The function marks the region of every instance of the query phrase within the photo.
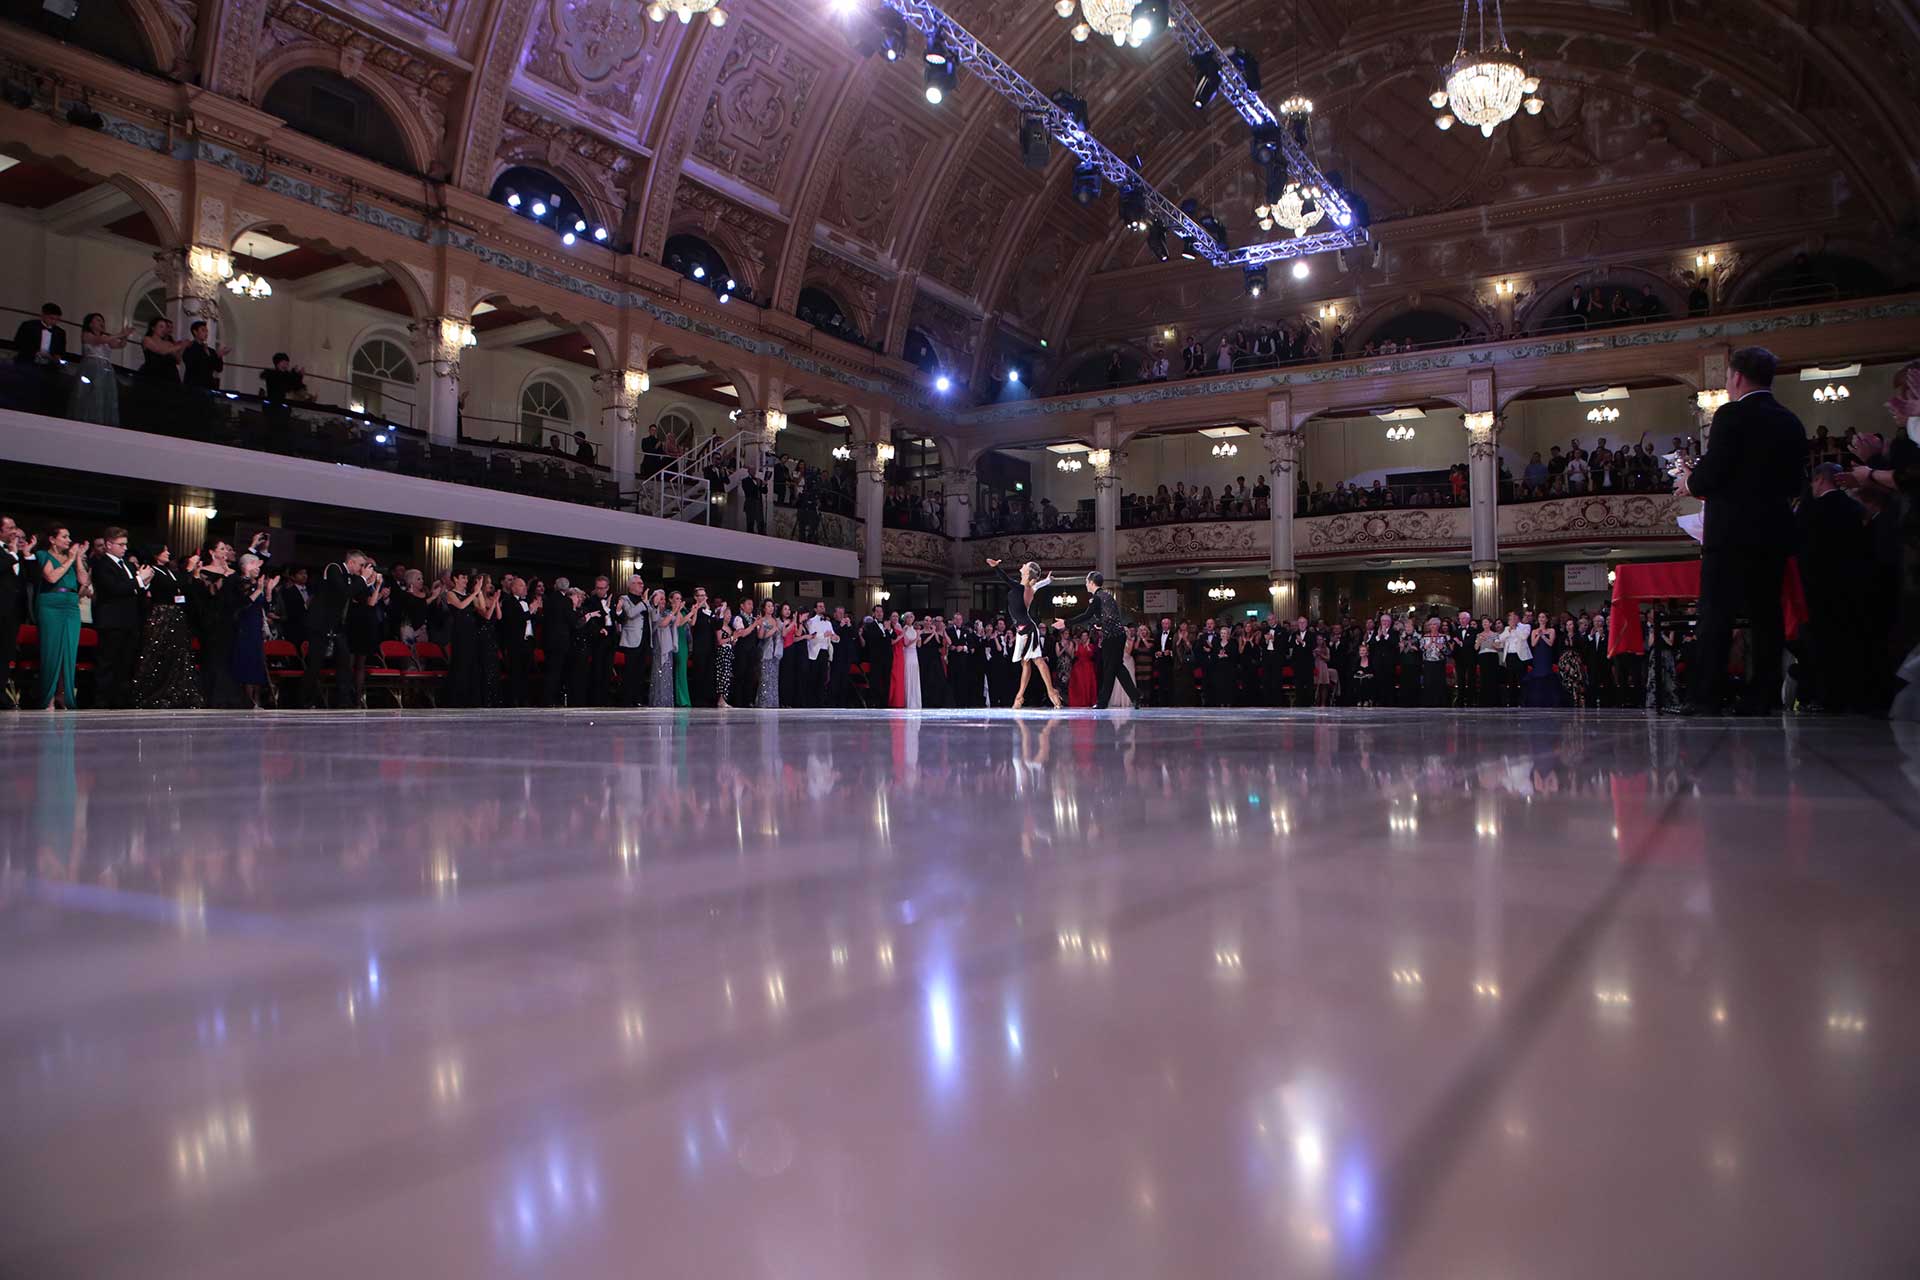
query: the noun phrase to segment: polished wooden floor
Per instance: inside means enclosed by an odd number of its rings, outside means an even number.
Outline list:
[[[1919,1273],[1920,738],[1855,720],[1661,722],[1628,712],[640,713],[0,716],[0,1276],[11,1277],[1135,1277],[1910,1277]]]

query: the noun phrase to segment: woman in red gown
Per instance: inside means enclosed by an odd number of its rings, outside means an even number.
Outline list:
[[[1087,632],[1082,631],[1075,640],[1074,657],[1068,693],[1069,706],[1090,708],[1096,705],[1098,689],[1098,670],[1094,647]]]

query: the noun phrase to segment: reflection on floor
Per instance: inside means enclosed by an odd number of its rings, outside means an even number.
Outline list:
[[[1653,721],[1635,714],[1195,713],[1116,714],[540,713],[6,717],[0,735],[0,1276],[83,1276],[1209,1277],[1346,1275],[1430,1277],[1889,1276],[1916,1274],[1914,1122],[1920,976],[1920,743],[1866,722]]]

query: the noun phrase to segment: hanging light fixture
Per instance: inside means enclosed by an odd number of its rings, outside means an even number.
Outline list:
[[[833,447],[831,454],[836,460],[845,461],[850,460],[852,456],[852,448],[844,443]]]
[[[243,273],[225,280],[226,287],[236,295],[252,299],[260,299],[272,296],[273,288],[264,276],[257,276],[250,273]]]
[[[1392,442],[1398,442],[1409,441],[1415,437],[1415,429],[1411,424],[1399,423],[1386,428],[1386,439]]]
[[[1275,223],[1287,228],[1296,236],[1301,236],[1323,219],[1324,212],[1317,203],[1319,189],[1311,184],[1303,185],[1290,179],[1286,184],[1279,199],[1271,204],[1256,207],[1255,214],[1262,230],[1270,230]]]
[[[1397,595],[1409,594],[1417,589],[1417,585],[1413,580],[1396,578],[1389,581],[1386,585],[1388,592]]]
[[[1136,32],[1133,0],[1078,0],[1080,19],[1071,32],[1076,41],[1085,41],[1095,32],[1110,37],[1116,46],[1139,46],[1146,37]],[[1061,18],[1071,18],[1074,10],[1072,0],[1061,0],[1055,6],[1055,11]]]
[[[1813,391],[1813,399],[1820,403],[1832,403],[1850,398],[1850,390],[1844,385],[1836,385],[1830,383]]]
[[[705,13],[715,27],[724,26],[729,16],[719,5],[719,0],[655,0],[647,8],[648,17],[654,22],[663,22],[670,12],[677,16],[682,24],[688,24],[696,14]]]
[[[1056,461],[1056,468],[1064,473],[1076,473],[1083,469],[1084,463],[1077,457],[1062,457]]]
[[[1609,405],[1605,406],[1598,406],[1589,410],[1586,416],[1587,421],[1598,424],[1616,422],[1621,415],[1619,410],[1615,406]]]
[[[1213,445],[1211,452],[1215,458],[1229,458],[1237,455],[1239,451],[1238,446],[1230,441],[1222,441]]]
[[[1235,589],[1229,586],[1216,586],[1208,589],[1208,599],[1218,602],[1232,601],[1237,595]]]
[[[1489,43],[1485,10],[1489,0],[1463,0],[1457,50],[1451,63],[1445,69],[1445,87],[1429,96],[1430,105],[1442,113],[1434,122],[1444,132],[1457,121],[1479,128],[1485,137],[1524,106],[1529,114],[1538,114],[1545,104],[1537,95],[1541,82],[1527,72],[1516,53],[1508,47],[1499,0],[1491,0],[1494,11],[1492,39]],[[1469,16],[1476,18],[1475,49],[1468,50]]]

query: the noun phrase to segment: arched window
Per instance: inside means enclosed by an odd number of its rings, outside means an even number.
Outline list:
[[[918,328],[910,328],[905,335],[903,357],[909,362],[926,372],[931,372],[939,366],[938,354],[930,339]]]
[[[339,148],[403,172],[415,171],[399,127],[369,91],[337,74],[311,67],[294,70],[273,83],[261,103],[263,109],[286,120],[292,128]]]
[[[365,341],[354,351],[349,364],[350,382],[353,399],[362,412],[377,418],[406,420],[410,414],[416,380],[414,364],[402,346],[390,339],[375,337]]]
[[[826,290],[811,285],[801,288],[796,307],[796,316],[804,322],[839,338],[864,345],[865,339],[837,299]]]
[[[136,303],[130,321],[135,327],[136,336],[144,335],[148,326],[152,321],[169,317],[166,292],[163,288],[157,286],[145,292]]]
[[[678,409],[668,409],[660,414],[653,426],[652,433],[662,444],[671,443],[682,448],[693,444],[695,423],[691,416]]]
[[[718,293],[745,297],[745,291],[734,276],[728,263],[712,245],[697,236],[678,234],[669,237],[663,248],[662,262],[670,269],[713,289]]]
[[[549,435],[557,434],[569,440],[575,429],[569,400],[564,389],[553,381],[537,378],[527,383],[521,394],[520,404],[521,442],[536,445],[545,444]]]
[[[40,0],[5,0],[0,5],[0,17],[21,25],[42,31],[58,39],[122,65],[155,75],[162,74],[137,20],[129,8],[119,0],[85,6],[87,12],[77,17],[62,17]]]
[[[507,205],[522,216],[563,233],[572,233],[581,238],[605,242],[607,230],[591,220],[582,202],[558,179],[544,170],[522,165],[508,168],[496,179],[490,193],[492,199]]]

